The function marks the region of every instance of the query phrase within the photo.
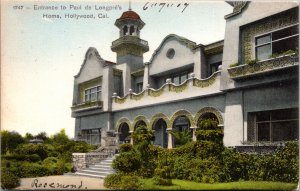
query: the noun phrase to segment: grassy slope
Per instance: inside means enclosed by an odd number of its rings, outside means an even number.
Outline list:
[[[298,184],[288,183],[277,182],[257,181],[244,181],[225,183],[217,183],[213,184],[199,183],[189,181],[179,180],[173,180],[173,186],[158,186],[153,184],[153,180],[151,179],[143,179],[142,181],[144,190],[145,189],[158,190],[158,189],[165,190],[291,190],[296,189],[297,185]]]

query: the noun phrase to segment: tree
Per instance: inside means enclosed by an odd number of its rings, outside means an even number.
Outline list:
[[[44,141],[48,140],[49,138],[46,133],[47,132],[41,132],[35,136],[33,137],[39,139],[40,139]]]
[[[67,143],[71,141],[69,139],[65,132],[65,129],[61,129],[59,133],[55,134],[52,138],[53,142],[61,145],[67,144]]]
[[[14,131],[10,132],[5,130],[3,131],[1,131],[1,154],[7,154],[7,152],[12,153],[14,152],[14,149],[16,149],[18,145],[19,145],[25,142],[24,138],[18,133]]]
[[[171,132],[171,133],[173,136],[174,137],[176,146],[180,146],[192,141],[192,136],[189,130],[188,129],[184,129],[182,132],[178,131],[175,131],[177,130]]]
[[[144,126],[138,126],[136,130],[134,131],[133,136],[134,148],[140,156],[141,158],[141,167],[138,171],[138,174],[142,176],[143,177],[151,177],[154,171],[155,167],[153,160],[154,156],[153,156],[150,148],[151,142],[152,141],[154,140],[154,136],[153,131],[149,130]]]
[[[30,133],[26,133],[24,138],[27,142],[28,141],[32,139],[33,139],[33,135]]]

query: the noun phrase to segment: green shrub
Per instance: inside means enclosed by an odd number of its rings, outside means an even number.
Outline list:
[[[207,119],[204,119],[200,121],[199,121],[198,125],[200,130],[220,130],[220,127],[218,127],[218,121],[214,119],[210,119],[211,118]]]
[[[286,146],[279,149],[274,153],[262,155],[257,154],[253,154],[239,153],[228,148],[226,148],[222,154],[224,180],[227,181],[250,180],[257,181],[270,181],[293,182],[297,183],[299,176],[298,168],[299,170],[298,143],[296,142],[288,142]]]
[[[5,160],[23,161],[36,162],[41,161],[41,159],[39,155],[35,154],[28,155],[20,154],[13,154],[9,155],[2,155],[1,158]]]
[[[132,144],[128,143],[124,143],[124,144],[119,145],[120,153],[125,152],[129,152],[133,150],[133,148]]]
[[[42,163],[42,165],[48,169],[51,173],[53,175],[61,175],[66,172],[70,172],[71,171],[73,166],[72,165],[71,163],[67,163],[60,159],[55,157],[47,157]]]
[[[74,153],[75,152],[81,153],[85,153],[96,149],[96,146],[94,145],[89,144],[83,141],[72,141],[68,143],[70,148],[70,152]]]
[[[126,152],[122,153],[118,156],[116,158],[113,162],[112,166],[114,166],[112,167],[118,171],[125,172],[133,172],[138,170],[141,166],[141,161],[140,156],[138,153],[131,151],[133,152]]]
[[[221,157],[221,153],[223,152],[224,148],[223,144],[221,144],[209,141],[203,141],[199,140],[194,143],[195,157],[201,159],[203,159],[211,157]]]
[[[220,181],[222,178],[221,167],[222,167],[218,159],[214,158],[201,159],[193,158],[188,158],[178,157],[175,161],[174,167],[174,171],[175,173],[173,174],[174,178],[181,179],[189,180],[199,182],[212,183]]]
[[[132,137],[135,145],[136,144],[142,143],[146,143],[150,144],[154,139],[154,135],[153,132],[148,130],[145,126],[138,126],[135,131],[134,130]]]
[[[294,183],[298,182],[299,176],[299,165],[298,146],[297,142],[288,142],[286,146],[279,149],[274,153],[260,156],[258,155],[255,161],[257,167],[255,171],[251,171],[251,179],[256,180],[276,181],[287,182],[294,182]]]
[[[5,159],[3,160],[2,158],[1,163],[1,167],[8,168],[12,167],[11,166],[11,161]]]
[[[163,179],[171,179],[172,177],[172,172],[174,168],[174,162],[173,157],[170,152],[164,152],[166,153],[161,153],[157,161],[157,166],[154,172],[155,176]]]
[[[174,140],[175,147],[181,146],[186,144],[192,141],[192,135],[190,130],[189,129],[185,129],[182,131],[178,131],[176,130],[171,132],[172,136],[173,136]]]
[[[13,154],[9,155],[2,155],[1,157],[2,161],[3,159],[6,160],[11,160],[20,161],[24,161],[26,159],[26,155],[16,154]]]
[[[3,170],[0,171],[2,171],[1,174],[1,188],[4,189],[11,189],[16,187],[19,186],[19,178],[12,172],[7,169]]]
[[[220,130],[197,130],[196,132],[196,136],[197,140],[202,140],[209,141],[217,143],[220,143],[220,145],[223,141],[223,136],[224,136],[222,131]]]
[[[43,144],[21,144],[23,145],[19,145],[18,148],[14,151],[18,154],[25,155],[30,155],[35,154],[39,155],[42,160],[43,160],[48,157],[48,149],[47,145]]]
[[[131,175],[124,175],[126,176],[122,176],[121,180],[120,189],[127,190],[138,190],[140,188],[141,184],[139,180],[138,176],[133,175],[129,176]]]
[[[42,165],[35,163],[28,163],[26,162],[21,164],[19,171],[20,169],[20,176],[21,178],[40,177],[45,176],[52,175],[51,171],[46,167]]]
[[[222,154],[223,171],[225,178],[224,176],[225,181],[234,181],[245,180],[249,180],[254,171],[256,171],[258,167],[256,163],[257,157],[255,154],[251,154],[239,153],[229,148],[225,148]]]
[[[107,188],[119,188],[120,186],[121,181],[121,177],[124,176],[120,173],[114,173],[116,174],[111,174],[106,177],[105,176],[104,182],[104,186]]]
[[[0,131],[0,137],[1,145],[0,150],[1,148],[1,154],[13,153],[16,148],[21,144],[25,142],[25,139],[18,133],[14,131],[11,132],[6,130],[2,130],[4,131]]]
[[[48,157],[59,157],[60,153],[56,151],[51,151],[50,153],[49,151]]]
[[[33,162],[34,163],[40,161],[41,161],[41,157],[37,154],[31,154],[33,155],[28,155],[27,157],[27,161]]]
[[[117,189],[130,190],[135,190],[139,189],[141,185],[139,180],[138,176],[137,176],[130,174],[117,173],[109,175],[104,179],[104,186],[107,188]]]
[[[60,160],[58,158],[54,157],[49,157],[45,159],[42,163],[44,165],[51,165],[55,164]]]
[[[157,185],[165,186],[169,186],[173,185],[172,180],[173,179],[167,179],[156,176],[154,178],[154,184]]]

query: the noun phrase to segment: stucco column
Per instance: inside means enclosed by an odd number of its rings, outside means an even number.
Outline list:
[[[116,145],[119,145],[119,137],[121,133],[119,132],[114,132],[114,133],[116,136]]]
[[[172,133],[171,135],[172,130],[173,129],[169,128],[166,130],[168,134],[168,144],[167,148],[170,149],[174,148],[173,147],[173,140]]]
[[[144,70],[143,85],[143,89],[145,89],[149,88],[149,63],[144,63],[144,67],[145,65]]]
[[[197,140],[196,135],[196,130],[200,128],[196,127],[190,127],[191,130],[192,128],[192,140],[195,141]]]
[[[130,135],[130,144],[134,145],[133,144],[133,139],[132,134],[133,136],[133,131],[129,131]]]

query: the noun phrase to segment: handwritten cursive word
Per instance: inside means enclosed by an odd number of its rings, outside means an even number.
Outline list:
[[[160,7],[159,12],[161,12],[161,10],[165,7],[179,7],[183,6],[183,8],[182,12],[184,12],[184,10],[190,5],[187,3],[177,3],[179,4],[175,3],[176,4],[172,3],[151,3],[151,5],[148,4],[151,2],[148,2],[144,5],[143,10],[147,10],[150,6],[151,8],[154,7],[158,7],[156,6]]]
[[[55,182],[49,182],[51,183],[43,182],[45,183],[40,183],[38,179],[34,179],[34,180],[31,185],[32,188],[45,188],[52,189],[50,188],[59,189],[81,189],[83,185],[82,181],[80,181],[80,184],[76,185],[78,184],[63,184]],[[87,189],[87,187],[84,188]]]

